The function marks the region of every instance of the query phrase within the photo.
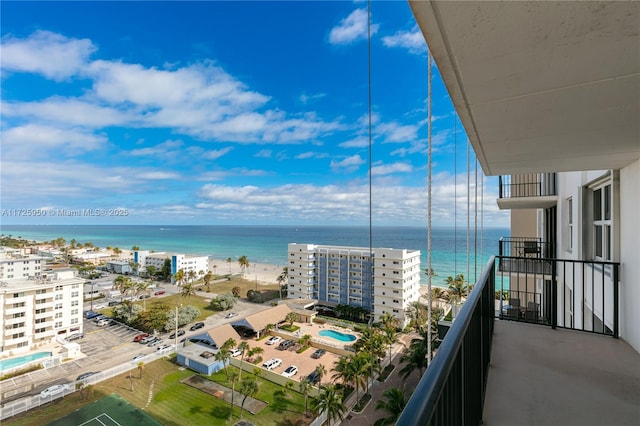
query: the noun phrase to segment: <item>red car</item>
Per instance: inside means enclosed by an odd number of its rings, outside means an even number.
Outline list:
[[[146,333],[142,333],[144,334],[137,335],[134,339],[133,341],[135,342],[139,342],[143,339],[149,336],[150,335]]]
[[[156,296],[165,294],[165,291],[161,290],[159,291],[157,291],[153,294]]]

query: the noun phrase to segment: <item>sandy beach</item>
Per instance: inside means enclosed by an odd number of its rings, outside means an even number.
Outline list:
[[[250,265],[243,274],[244,278],[250,280],[255,280],[260,284],[277,284],[277,278],[281,273],[283,268],[277,265],[262,263],[252,263],[249,258]],[[237,274],[241,274],[243,273],[242,269],[236,260],[230,263],[223,259],[213,259],[209,258],[209,270],[216,275]]]

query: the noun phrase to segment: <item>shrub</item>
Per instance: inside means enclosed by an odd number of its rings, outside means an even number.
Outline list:
[[[223,311],[227,310],[232,309],[236,302],[236,298],[231,294],[226,294],[212,299],[210,303],[210,309],[217,311]]]
[[[327,321],[325,319],[319,318],[315,317],[317,318],[314,318],[313,322],[317,324],[321,324],[320,325],[326,324]]]

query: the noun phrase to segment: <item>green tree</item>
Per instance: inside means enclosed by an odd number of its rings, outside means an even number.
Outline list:
[[[342,391],[337,389],[335,385],[324,385],[326,386],[321,386],[319,394],[312,398],[312,406],[314,410],[319,413],[326,412],[329,425],[336,419],[343,420],[347,409],[342,400]]]
[[[134,251],[139,251],[140,249],[140,247],[136,245],[132,246],[131,250]]]
[[[234,404],[235,384],[238,380],[239,376],[238,370],[234,369],[229,371],[227,376],[229,383],[230,381],[232,385],[231,402],[231,413],[233,413]],[[242,370],[240,370],[241,374]]]
[[[384,390],[383,395],[387,400],[377,400],[375,408],[377,410],[385,410],[390,414],[389,417],[383,418],[376,421],[375,424],[377,426],[394,425],[407,404],[408,398],[403,390],[394,387]]]
[[[155,277],[155,276],[157,272],[156,268],[154,265],[150,265],[146,267],[147,275],[147,276],[151,278]]]
[[[179,286],[181,286],[185,280],[186,278],[184,270],[180,269],[174,274],[173,279],[174,277],[174,282]]]
[[[228,265],[229,270],[229,274],[231,274],[231,265],[233,261],[231,257],[228,257],[226,260],[226,261]]]
[[[209,286],[213,278],[213,274],[212,276],[211,272],[207,272],[203,277],[203,282],[206,287],[207,287],[207,291],[209,290]]]
[[[253,359],[254,356],[258,356],[264,353],[264,349],[261,347],[257,346],[250,349],[249,349],[247,354],[252,360],[255,364],[255,359]]]
[[[250,264],[249,260],[248,260],[247,256],[243,255],[238,260],[239,265],[241,268],[243,273],[246,273],[246,270],[249,268]]]
[[[293,312],[290,312],[286,315],[285,320],[285,321],[289,323],[289,327],[292,327],[294,322],[297,320],[297,314]]]
[[[238,286],[234,286],[232,289],[232,293],[234,297],[239,298],[240,296],[241,288]]]
[[[168,280],[171,275],[171,271],[172,265],[171,259],[166,259],[164,260],[163,265],[161,269],[161,273],[164,280]]]
[[[246,378],[241,381],[240,386],[240,391],[244,396],[241,405],[240,417],[242,417],[243,409],[246,399],[250,396],[252,397],[256,395],[259,389],[258,384],[256,379],[252,378]]]
[[[196,295],[196,291],[193,283],[189,282],[190,283],[184,284],[181,288],[181,297],[188,298]]]
[[[422,339],[416,339],[411,344],[405,353],[401,356],[400,361],[401,364],[406,364],[398,373],[405,379],[413,372],[416,370],[420,370],[420,376],[422,376],[428,364],[427,356],[428,352],[426,341]]]
[[[470,287],[465,281],[463,274],[459,274],[454,278],[450,276],[446,279],[446,283],[449,287],[450,299],[453,304],[459,303],[462,299],[468,295]]]
[[[326,367],[322,364],[318,364],[314,370],[315,373],[318,377],[318,383],[320,383],[322,382],[322,378],[326,376],[327,372],[327,371]]]
[[[223,347],[219,348],[218,352],[215,355],[215,360],[218,361],[222,361],[226,377],[227,377],[228,380],[229,378],[227,367],[227,363],[231,356],[231,354],[229,348],[225,348],[223,344]]]
[[[303,379],[303,380],[299,382],[299,392],[304,396],[305,410],[305,416],[308,416],[308,399],[309,393],[310,393],[313,386],[311,382],[307,379]]]
[[[250,351],[250,347],[248,343],[249,342],[243,341],[237,346],[237,348],[241,353],[241,360],[240,377],[242,373],[242,369],[245,355]]]
[[[388,349],[389,365],[391,364],[391,350],[393,344],[397,343],[398,339],[398,335],[397,331],[399,324],[399,320],[388,312],[385,312],[380,318],[380,327],[385,339],[386,344],[388,345]]]
[[[135,295],[141,294],[143,297],[143,311],[146,311],[146,297],[148,294],[152,285],[152,281],[142,281],[137,283],[136,284]]]

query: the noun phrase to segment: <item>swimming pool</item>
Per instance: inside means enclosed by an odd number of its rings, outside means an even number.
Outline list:
[[[357,339],[355,335],[343,333],[332,330],[323,330],[318,333],[318,334],[323,337],[329,337],[342,342],[351,342],[356,340]]]
[[[32,354],[3,360],[0,360],[0,372],[13,369],[37,360],[50,357],[52,354],[52,352],[40,352]]]

